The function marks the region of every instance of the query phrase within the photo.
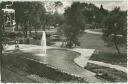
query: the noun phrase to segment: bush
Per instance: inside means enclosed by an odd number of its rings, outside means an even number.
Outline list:
[[[24,43],[23,39],[19,39],[19,43],[22,44]]]
[[[23,37],[24,36],[21,32],[16,34],[18,38],[19,37]]]
[[[30,44],[30,39],[28,38],[25,39],[25,44]]]
[[[37,40],[41,39],[42,35],[43,34],[36,34],[38,35],[34,35],[33,38],[33,39]]]
[[[60,36],[58,35],[51,35],[50,38],[52,41],[60,41]]]
[[[16,33],[14,32],[10,32],[12,33],[8,33],[7,36],[7,37],[12,39],[16,38]]]

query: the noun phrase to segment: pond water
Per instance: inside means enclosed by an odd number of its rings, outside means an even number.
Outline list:
[[[47,56],[38,56],[38,55],[40,52],[42,48],[40,46],[36,46],[32,45],[33,46],[20,46],[20,51],[21,51],[18,56],[20,56],[26,59],[32,60],[40,63],[47,64],[47,65],[63,72],[83,78],[89,81],[102,81],[100,80],[93,76],[95,76],[95,74],[87,70],[82,67],[78,66],[74,61],[75,58],[81,55],[80,54],[80,53],[70,50],[59,48],[47,47]]]
[[[66,70],[71,67],[73,67],[71,66],[77,67],[75,66],[80,67],[76,65],[73,60],[78,56],[81,55],[79,53],[72,51],[64,49],[48,49],[47,52],[47,56],[40,56],[36,55],[36,54],[40,53],[40,49],[34,49],[36,50],[32,50],[31,53],[35,55],[29,56],[31,55],[27,56],[25,56],[25,58],[32,59],[38,62],[50,65],[56,68],[59,68],[60,70],[60,68],[64,70]]]

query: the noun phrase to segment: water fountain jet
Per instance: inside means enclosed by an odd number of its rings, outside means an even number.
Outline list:
[[[45,31],[42,31],[42,35],[41,42],[40,41],[41,47],[40,54],[37,55],[39,56],[47,56],[46,51],[47,48],[46,43],[46,35]]]

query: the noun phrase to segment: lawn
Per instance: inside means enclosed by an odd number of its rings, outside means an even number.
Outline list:
[[[112,64],[115,65],[124,66],[122,67],[127,67],[127,54],[125,53],[120,56],[116,54],[111,53],[107,53],[101,52],[102,53],[94,54],[92,55],[90,59],[91,60],[99,61]]]
[[[127,82],[127,74],[121,71],[117,71],[117,70],[105,67],[96,65],[94,64],[88,63],[86,67],[84,68],[87,69],[93,72],[97,73],[97,75],[96,76],[107,80],[111,82],[119,82],[117,83],[122,82]],[[99,73],[103,75],[98,75]]]
[[[80,36],[79,40],[81,45],[79,46],[82,48],[96,49],[97,50],[102,52],[106,52],[113,53],[118,52],[113,48],[104,46],[107,44],[101,39],[101,35],[90,34],[88,33],[84,33]],[[123,47],[120,47],[120,51],[124,53],[125,52],[126,53],[127,52],[126,48],[127,46]]]
[[[107,44],[101,39],[101,35],[90,34],[88,33],[83,33],[81,37],[79,39],[81,45],[80,46],[81,48],[96,49],[96,53],[98,50],[98,53],[92,55],[90,59],[93,60],[100,61],[104,62],[118,65],[123,66],[125,66],[126,68],[127,64],[127,53],[126,55],[127,51],[126,46],[122,47],[120,47],[120,50],[122,54],[122,56],[117,56],[117,52],[114,48],[110,47],[106,47],[105,45]]]

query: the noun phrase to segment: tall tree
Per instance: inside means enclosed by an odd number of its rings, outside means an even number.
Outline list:
[[[57,2],[54,2],[55,11],[57,11],[57,9],[63,6],[63,3],[59,1],[55,1]]]
[[[80,33],[81,32],[84,30],[84,26],[85,22],[84,17],[84,10],[85,8],[84,3],[76,2],[75,2],[70,6],[72,7],[68,7],[65,11],[64,15],[65,17],[65,21],[66,27],[64,28],[64,32],[68,42],[69,46],[72,47],[74,43],[77,43],[78,41],[78,36]]]
[[[99,25],[103,25],[103,21],[107,16],[109,14],[108,10],[104,9],[103,5],[101,5],[99,11],[99,12],[96,18],[95,22],[99,24]]]
[[[95,6],[96,5],[89,3],[91,4],[85,3],[85,9],[84,13],[85,19],[86,19],[88,23],[90,23],[94,22],[94,16],[95,18],[97,14],[98,15],[97,13],[99,12],[99,8]]]
[[[85,3],[85,9],[84,13],[85,19],[87,23],[88,24],[95,25],[92,27],[99,28],[103,21],[106,16],[107,16],[108,12],[106,9],[105,10],[101,4],[101,7],[99,8],[93,4],[89,3],[91,4]]]
[[[52,14],[55,14],[53,13],[58,12],[58,9],[63,6],[63,3],[60,1],[50,1],[52,2],[47,1],[45,2],[44,3],[45,7],[47,11],[48,12]]]
[[[56,12],[53,14],[54,19],[54,23],[55,27],[57,25],[55,24],[62,25],[64,21],[64,15],[62,14],[58,14],[60,13]]]
[[[3,14],[4,14],[2,10],[1,9],[1,2],[0,5],[0,55],[2,55],[3,45],[2,47],[3,39],[3,33],[4,21]]]
[[[103,37],[104,41],[108,43],[106,44],[111,47],[114,47],[117,51],[120,56],[120,53],[119,46],[122,46],[126,44],[127,42],[127,12],[125,11],[121,11],[120,8],[117,7],[113,10],[112,10],[108,16],[108,18],[107,16],[104,22],[105,28],[103,30],[103,34],[104,32]]]
[[[43,3],[37,2],[14,2],[13,7],[15,9],[16,13],[16,16],[17,30],[18,28],[19,23],[22,27],[22,29],[26,38],[27,34],[28,29],[30,31],[31,31],[31,27],[32,25],[35,30],[37,30],[39,24],[40,25],[41,25],[41,21],[45,20],[42,18],[46,16],[44,16],[45,10]]]

